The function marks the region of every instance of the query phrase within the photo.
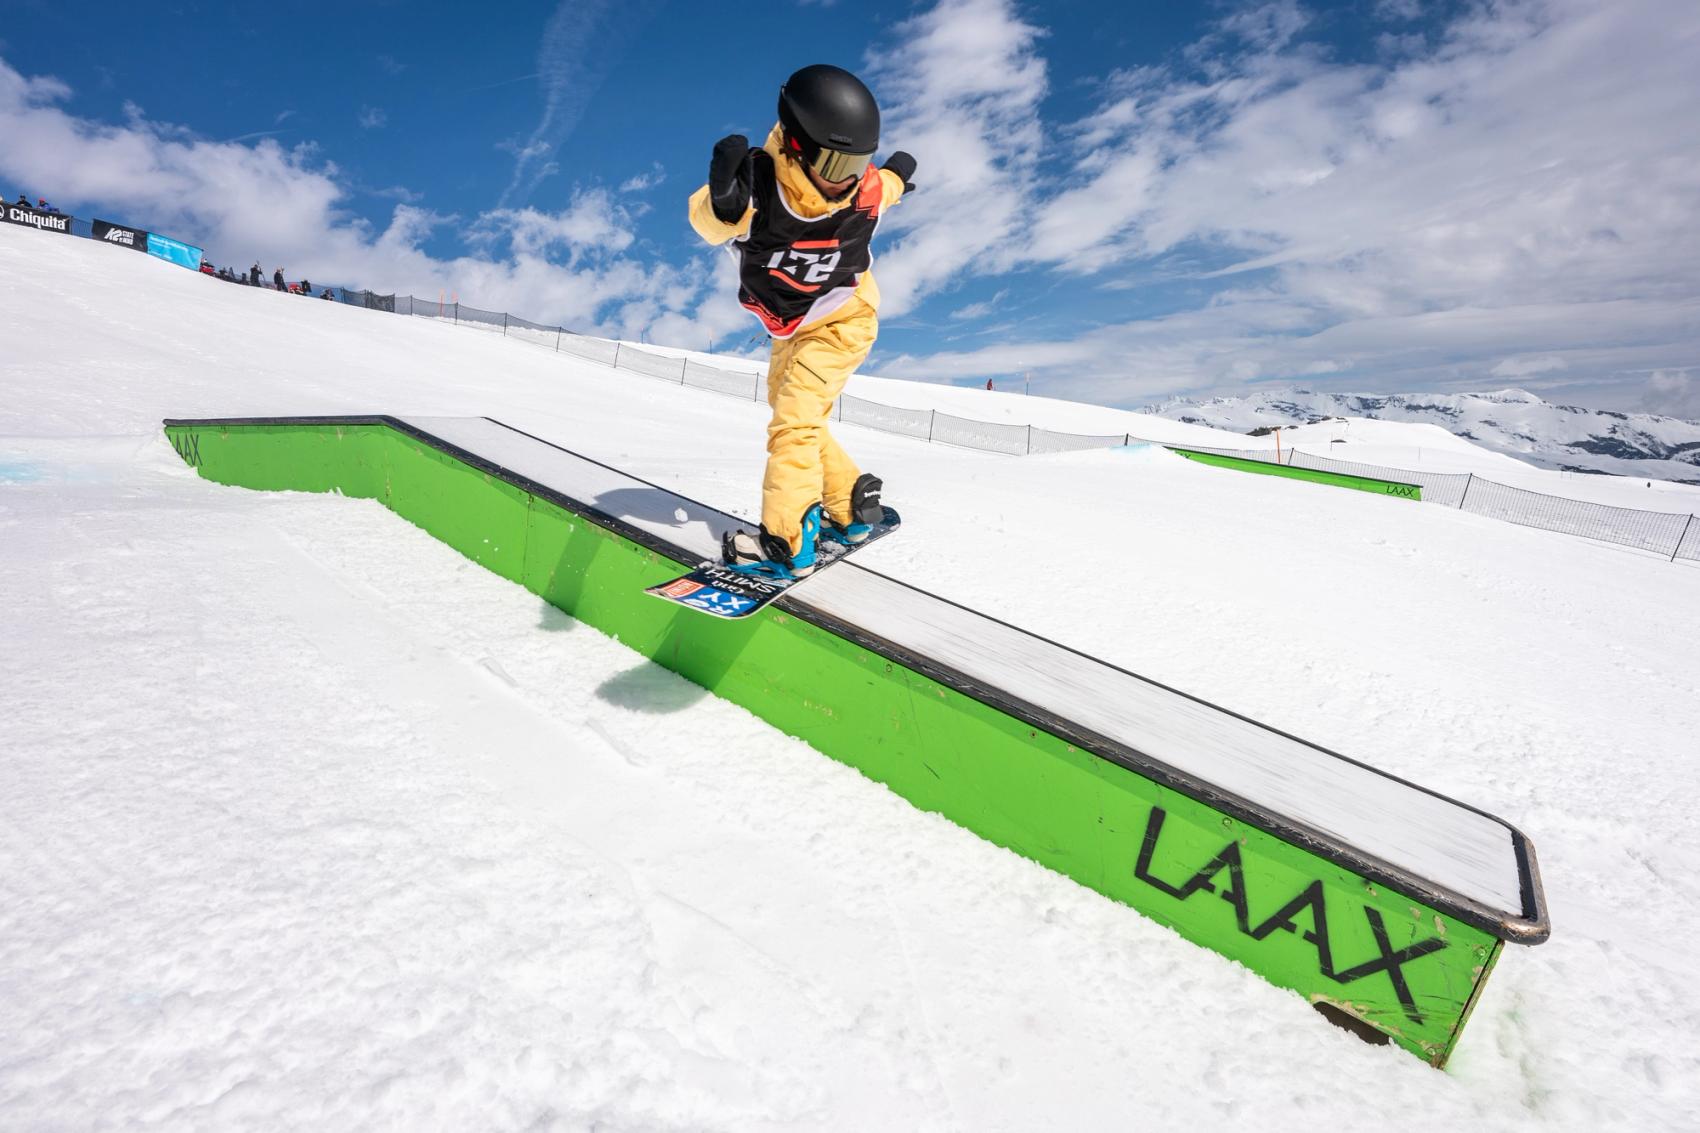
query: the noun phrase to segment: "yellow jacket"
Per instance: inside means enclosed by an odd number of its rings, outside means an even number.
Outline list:
[[[850,206],[854,199],[853,194],[838,202],[830,202],[820,194],[801,165],[784,152],[782,144],[783,126],[775,124],[762,147],[773,158],[777,182],[788,206],[799,216],[811,218],[825,215]],[[743,216],[734,224],[723,223],[713,212],[709,187],[705,184],[690,197],[689,222],[704,240],[713,245],[720,245],[747,232],[755,212],[753,206],[747,207]],[[882,168],[880,175],[884,190],[882,212],[899,201],[905,192],[902,178]],[[871,267],[859,280],[855,295],[876,311],[881,297]],[[808,325],[821,325],[845,316],[856,309],[853,301]]]

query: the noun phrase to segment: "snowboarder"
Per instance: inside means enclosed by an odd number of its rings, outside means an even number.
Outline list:
[[[850,72],[825,64],[805,67],[788,78],[778,94],[778,122],[756,150],[744,135],[729,135],[714,145],[708,183],[690,197],[689,220],[708,244],[729,244],[740,260],[739,302],[759,319],[772,340],[767,385],[771,409],[760,530],[727,533],[722,550],[729,566],[783,578],[800,578],[814,572],[818,538],[858,544],[882,518],[880,479],[861,471],[827,430],[828,416],[848,378],[868,355],[877,336],[878,289],[871,272],[870,242],[881,214],[911,189],[916,160],[899,150],[877,169],[870,164],[879,142],[880,112],[871,91]]]
[[[275,269],[273,278],[275,289],[280,292],[287,291],[283,271],[280,267]]]

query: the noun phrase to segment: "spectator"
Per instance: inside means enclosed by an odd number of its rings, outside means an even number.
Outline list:
[[[259,286],[262,274],[262,271],[257,260],[250,269],[248,281],[251,286]]]
[[[200,264],[199,271],[204,274],[213,275],[217,275],[217,269],[211,262],[203,258]]]
[[[30,207],[28,199],[26,194],[20,191],[18,199],[15,203],[16,205],[27,208]]]
[[[274,271],[273,280],[275,289],[282,292],[287,290],[284,278],[283,269],[280,267]]]
[[[312,290],[310,282],[304,278],[300,284],[300,290],[301,294],[306,295],[310,297],[312,294]]]
[[[319,298],[326,300],[334,300],[335,298],[330,288],[325,288]]]
[[[992,378],[988,378],[986,382],[985,389],[991,392],[994,388]]]

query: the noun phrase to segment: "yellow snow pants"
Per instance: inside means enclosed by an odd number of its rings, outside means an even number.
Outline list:
[[[851,522],[850,495],[860,470],[828,431],[828,418],[848,378],[866,358],[878,334],[876,310],[859,297],[851,300],[840,317],[802,328],[789,339],[773,339],[768,376],[768,401],[773,413],[768,429],[766,470],[763,484],[762,523],[768,532],[788,541],[794,554],[800,549],[802,516],[813,503],[821,502],[828,516],[843,526]]]

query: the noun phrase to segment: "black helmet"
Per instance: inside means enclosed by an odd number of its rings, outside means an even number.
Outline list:
[[[878,105],[869,89],[851,73],[832,65],[816,64],[797,71],[784,83],[779,94],[778,114],[785,133],[785,148],[830,184],[861,176],[878,145],[880,121]]]

